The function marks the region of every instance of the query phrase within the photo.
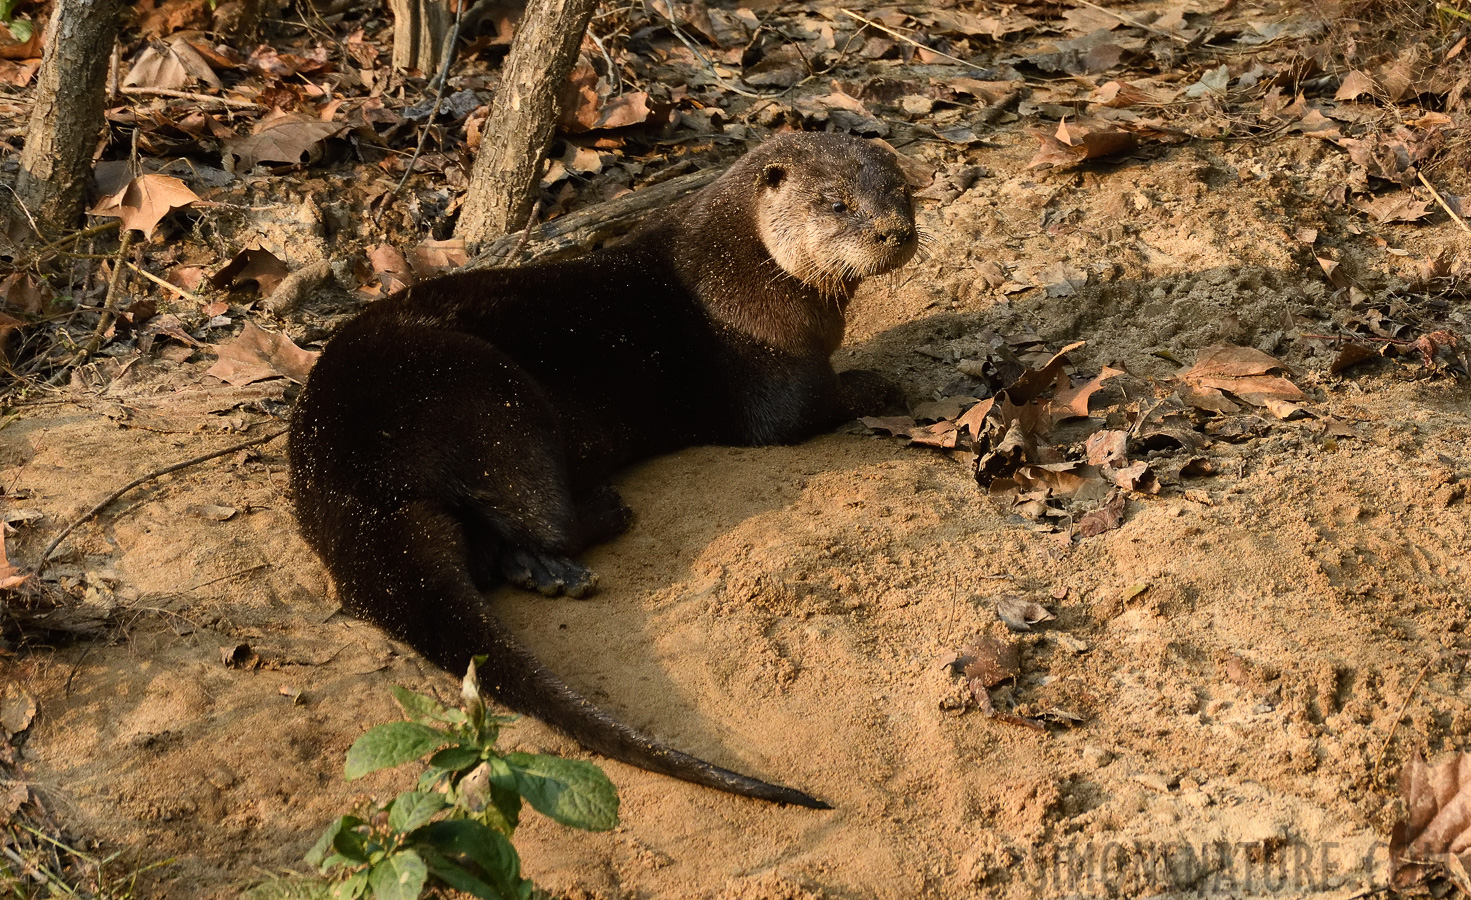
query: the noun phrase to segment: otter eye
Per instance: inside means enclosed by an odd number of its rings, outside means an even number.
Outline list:
[[[840,200],[832,202],[832,209],[834,213],[841,214],[848,211],[848,207],[846,203]]]

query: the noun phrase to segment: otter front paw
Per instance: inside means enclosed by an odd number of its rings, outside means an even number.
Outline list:
[[[837,373],[839,388],[839,399],[846,417],[853,418],[864,416],[903,415],[908,413],[907,402],[903,391],[898,385],[876,372],[864,369],[855,369]]]
[[[525,589],[536,591],[547,596],[565,595],[574,598],[581,598],[590,594],[596,589],[598,578],[591,570],[567,558],[516,548],[507,548],[501,555],[500,568],[507,581]]]

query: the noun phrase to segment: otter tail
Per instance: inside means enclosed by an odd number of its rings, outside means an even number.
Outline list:
[[[452,672],[463,672],[473,655],[489,656],[478,671],[482,689],[508,708],[551,724],[597,753],[643,769],[742,796],[817,809],[830,809],[830,805],[801,791],[764,782],[673,749],[620,722],[569,687],[510,636],[476,586],[466,561],[487,548],[469,548],[464,528],[448,513],[420,508],[374,518],[373,528],[361,530],[362,541],[336,541],[332,547],[321,547],[349,612],[377,623],[424,654],[436,664]]]

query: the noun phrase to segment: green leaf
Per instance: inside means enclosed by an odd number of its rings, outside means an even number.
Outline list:
[[[429,849],[421,850],[431,875],[455,890],[460,891],[485,900],[503,900],[506,896],[489,884],[472,874],[460,865]]]
[[[519,818],[522,807],[522,799],[515,789],[507,789],[498,784],[492,783],[490,790],[490,804],[480,814],[481,821],[499,831],[508,837],[512,835],[519,824]]]
[[[29,41],[33,35],[34,26],[30,20],[11,20],[7,24],[12,35],[18,42],[23,44]]]
[[[294,877],[274,877],[243,892],[240,896],[240,900],[331,900],[331,885],[318,878],[298,876]]]
[[[530,884],[520,876],[520,861],[516,850],[505,836],[473,820],[460,819],[434,822],[420,830],[419,836],[437,851],[451,857],[460,855],[480,869],[486,882],[495,892],[492,897],[516,898],[522,895],[523,885]]]
[[[502,757],[514,775],[516,788],[536,810],[562,824],[592,831],[612,830],[618,823],[617,814],[619,803],[615,787],[599,767],[587,762],[540,754],[512,753]]]
[[[372,869],[368,882],[372,890],[374,900],[417,900],[425,885],[428,875],[427,866],[418,853],[411,849],[405,849],[390,855]]]
[[[353,780],[375,771],[396,766],[419,758],[447,742],[447,736],[444,732],[421,724],[406,721],[385,724],[372,728],[354,743],[347,754],[344,777]]]
[[[360,872],[353,875],[344,881],[333,886],[331,893],[332,900],[355,900],[365,894],[369,881],[369,876],[367,872]]]
[[[316,868],[322,868],[328,856],[329,852],[333,850],[338,834],[344,831],[351,831],[365,824],[363,820],[355,816],[347,815],[339,818],[329,825],[317,842],[304,858],[307,863]]]
[[[353,863],[362,863],[369,860],[370,850],[368,839],[363,833],[355,829],[342,829],[333,836],[332,847],[337,855],[327,858],[326,863],[335,865],[341,860]]]
[[[430,758],[429,765],[443,769],[457,771],[478,764],[481,758],[481,753],[477,748],[458,746],[443,749]]]
[[[400,686],[395,685],[391,689],[395,698],[410,720],[426,725],[437,723],[452,725],[463,724],[466,720],[465,714],[460,710],[448,707],[433,698],[410,691]]]
[[[406,792],[397,797],[393,803],[389,815],[388,824],[391,829],[400,833],[405,833],[413,830],[428,822],[433,816],[448,805],[444,796],[438,793]]]

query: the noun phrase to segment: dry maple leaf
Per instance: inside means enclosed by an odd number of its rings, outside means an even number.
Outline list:
[[[1403,889],[1424,880],[1437,866],[1450,868],[1452,864],[1463,871],[1466,863],[1471,861],[1471,782],[1471,754],[1463,753],[1438,766],[1428,766],[1417,750],[1400,773],[1399,786],[1407,808],[1407,820],[1396,825],[1391,837],[1390,853],[1394,887]]]
[[[223,149],[235,159],[235,170],[248,170],[260,162],[275,162],[289,164],[301,164],[303,154],[315,153],[323,141],[342,132],[347,126],[342,123],[327,122],[311,116],[288,114],[259,124],[253,134],[223,141]]]
[[[241,334],[230,342],[214,346],[220,358],[206,373],[233,385],[239,386],[266,379],[283,376],[298,383],[303,383],[320,353],[301,349],[285,335],[267,332],[247,320]]]
[[[189,206],[201,199],[179,179],[161,174],[145,174],[132,179],[121,191],[103,200],[88,212],[93,215],[121,218],[124,229],[141,231],[146,238],[151,236],[159,221],[172,210]]]
[[[1364,94],[1372,94],[1379,89],[1373,78],[1366,74],[1357,70],[1352,70],[1343,80],[1333,98],[1338,101],[1353,100]]]
[[[1396,222],[1415,222],[1429,215],[1431,202],[1417,200],[1403,192],[1373,199],[1356,201],[1351,205],[1368,215],[1378,224],[1384,224]]]

